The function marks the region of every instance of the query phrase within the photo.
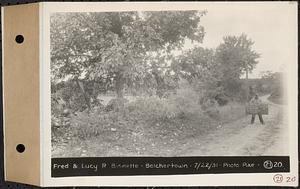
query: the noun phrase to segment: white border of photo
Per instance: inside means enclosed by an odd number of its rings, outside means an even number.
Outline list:
[[[203,10],[216,9],[221,11],[224,9],[232,9],[241,11],[252,9],[256,11],[252,14],[262,13],[265,7],[274,8],[274,15],[278,11],[284,12],[291,27],[286,29],[287,33],[281,33],[291,42],[288,48],[293,61],[285,63],[288,68],[288,102],[289,138],[289,151],[291,173],[280,173],[285,178],[294,176],[298,179],[298,126],[297,119],[298,107],[297,94],[298,88],[297,80],[298,76],[297,69],[298,56],[297,19],[297,2],[126,2],[122,3],[118,2],[105,2],[101,3],[83,2],[78,3],[72,2],[58,3],[41,3],[40,18],[40,33],[41,37],[40,48],[42,53],[40,60],[40,105],[41,115],[40,119],[41,131],[41,173],[43,186],[296,186],[299,181],[291,182],[283,182],[279,184],[273,181],[274,173],[253,173],[231,174],[207,174],[185,175],[144,176],[103,176],[81,177],[73,177],[51,178],[51,129],[50,74],[50,14],[57,12],[101,12],[124,11],[145,11],[178,10]],[[276,38],[273,42],[276,43]]]

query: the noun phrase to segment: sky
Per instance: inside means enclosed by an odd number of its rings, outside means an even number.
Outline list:
[[[263,71],[273,71],[271,72],[285,71],[285,69],[289,63],[297,63],[296,50],[297,52],[297,21],[296,6],[286,3],[271,3],[265,4],[261,3],[243,4],[211,4],[202,7],[207,10],[207,14],[202,18],[201,23],[204,27],[206,32],[203,43],[199,45],[203,47],[216,48],[222,41],[223,36],[228,35],[240,35],[244,33],[255,42],[252,48],[262,56],[258,60],[259,62],[254,70],[249,76],[251,78],[256,78],[262,76],[259,74]],[[185,48],[191,47],[191,43],[186,43]]]

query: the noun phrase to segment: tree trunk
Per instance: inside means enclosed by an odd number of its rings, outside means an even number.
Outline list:
[[[158,75],[159,74],[153,71],[152,74],[153,74],[155,79],[157,83],[156,95],[160,98],[162,97],[164,92],[163,93],[164,87],[164,82],[162,78]]]
[[[85,92],[83,84],[80,82],[78,78],[75,79],[77,85],[79,88],[81,92],[84,97],[86,104],[88,108],[88,110],[91,110],[90,100],[89,95]]]
[[[125,80],[121,77],[120,73],[118,73],[115,79],[115,88],[117,96],[117,98],[123,98],[124,81]]]
[[[97,87],[97,83],[94,79],[92,82],[93,82],[93,88],[92,95],[91,96],[94,102],[96,101],[97,103],[97,99],[99,92],[98,90],[100,89]]]
[[[249,100],[249,89],[248,76],[248,69],[246,66],[246,83],[245,81],[246,85],[246,102],[250,101]]]

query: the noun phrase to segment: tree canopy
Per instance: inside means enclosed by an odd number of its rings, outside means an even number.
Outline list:
[[[97,82],[101,81],[105,86],[113,86],[119,98],[123,96],[123,90],[125,86],[139,86],[142,82],[146,82],[145,78],[153,78],[157,82],[159,81],[158,76],[169,72],[163,71],[165,62],[153,61],[153,57],[158,55],[158,51],[164,54],[168,54],[171,50],[181,48],[185,40],[189,39],[193,41],[201,42],[204,36],[204,29],[200,24],[200,18],[206,13],[195,11],[168,11],[164,12],[116,12],[70,13],[56,13],[51,16],[51,59],[52,81],[57,82],[64,79],[73,79],[77,81],[86,80]],[[82,88],[83,93],[85,88]]]
[[[246,34],[242,34],[239,36],[225,36],[222,43],[216,48],[216,60],[220,65],[220,70],[222,74],[221,84],[228,95],[233,96],[239,94],[241,86],[240,77],[244,74],[252,71],[255,67],[258,62],[257,59],[261,56],[257,52],[253,50],[254,41],[252,41]]]
[[[218,62],[222,65],[222,73],[224,73],[224,77],[229,78],[234,78],[232,79],[240,78],[243,73],[247,70],[252,71],[258,62],[258,60],[257,60],[260,56],[259,54],[252,49],[254,44],[254,40],[253,42],[250,38],[248,38],[246,34],[243,34],[239,36],[225,36],[223,39],[223,43],[222,43],[217,47],[216,52],[216,58]]]
[[[202,96],[213,98],[220,94],[228,94],[240,92],[240,77],[247,71],[251,72],[258,62],[259,54],[253,50],[254,42],[244,34],[237,36],[225,36],[222,43],[215,49],[204,48],[199,46],[183,52],[180,56],[175,57],[172,51],[182,49],[187,39],[201,43],[205,33],[200,23],[201,17],[205,15],[204,11],[158,11],[154,12],[100,12],[78,13],[53,13],[50,20],[51,28],[51,83],[58,83],[62,81],[74,81],[78,89],[85,102],[89,108],[91,98],[96,98],[100,92],[111,90],[116,93],[117,98],[123,98],[124,89],[134,92],[140,90],[149,93],[154,93],[161,97],[165,92],[176,87],[180,78],[188,80]]]
[[[259,54],[252,49],[254,42],[244,34],[237,36],[225,36],[222,43],[215,49],[209,49],[201,47],[196,47],[193,49],[186,51],[174,60],[172,66],[179,77],[186,79],[195,85],[195,88],[199,91],[205,91],[203,95],[204,97],[213,98],[219,95],[234,96],[239,94],[241,85],[240,78],[247,71],[252,71],[258,62]]]

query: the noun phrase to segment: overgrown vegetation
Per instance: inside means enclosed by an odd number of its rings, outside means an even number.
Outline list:
[[[173,50],[180,51],[188,39],[200,45],[204,36],[204,29],[201,25],[200,19],[207,12],[187,11],[173,11],[171,12],[133,12],[111,13],[56,13],[51,16],[51,64],[52,146],[56,148],[62,145],[72,149],[71,155],[77,156],[83,154],[93,155],[140,154],[152,153],[157,154],[162,153],[160,149],[179,150],[184,142],[190,138],[200,136],[227,122],[237,119],[244,115],[243,103],[247,101],[248,88],[243,83],[242,77],[244,73],[253,70],[260,55],[252,49],[254,42],[244,34],[237,36],[225,36],[223,42],[215,49],[209,49],[198,46],[175,55]],[[107,104],[101,99],[105,95],[112,99]],[[78,146],[84,146],[95,149],[82,149],[74,150]],[[96,148],[92,143],[99,144]]]

